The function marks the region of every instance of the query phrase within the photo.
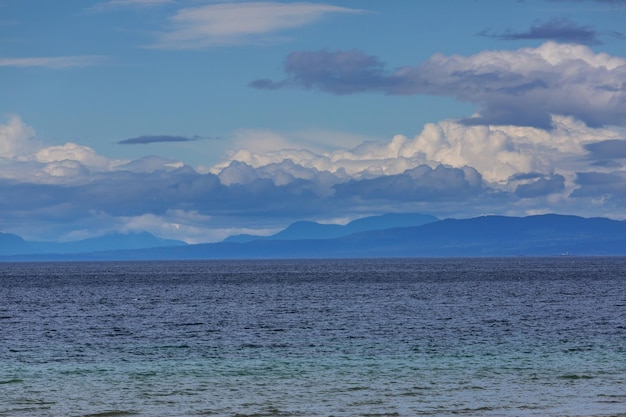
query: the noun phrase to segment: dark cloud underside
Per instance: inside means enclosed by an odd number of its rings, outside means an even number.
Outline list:
[[[550,177],[542,177],[530,183],[517,186],[515,190],[515,195],[522,198],[534,198],[560,192],[565,189],[565,180],[563,176],[557,174]]]
[[[626,158],[626,139],[612,139],[604,141],[592,143],[585,145],[585,149],[590,152],[590,158],[600,160]]]
[[[588,197],[597,198],[601,196],[607,206],[613,202],[622,206],[626,201],[626,172],[622,171],[610,172],[612,173],[596,172],[577,173],[576,183],[580,187],[575,189],[570,196],[573,198],[583,198]]]
[[[551,40],[559,42],[575,43],[589,45],[594,45],[602,43],[598,37],[599,33],[591,26],[582,26],[565,19],[553,19],[546,22],[533,24],[527,32],[517,32],[510,30],[500,33],[491,33],[487,31],[481,31],[478,35],[504,40]]]
[[[382,206],[426,202],[442,203],[472,198],[484,198],[486,192],[480,174],[472,168],[459,169],[442,166],[433,169],[424,165],[407,171],[402,174],[363,180],[344,181],[328,172],[318,172],[309,179],[296,179],[282,186],[267,178],[255,178],[244,184],[236,183],[226,185],[214,174],[200,174],[189,167],[149,172],[116,171],[95,176],[90,184],[76,185],[36,185],[0,180],[3,192],[0,196],[0,206],[4,207],[4,221],[9,222],[16,218],[38,214],[53,218],[57,223],[92,217],[94,212],[113,217],[139,216],[146,213],[163,215],[172,210],[186,210],[208,215],[247,216],[287,216],[305,218],[315,215],[338,215],[354,208],[355,202],[377,200]]]
[[[372,179],[355,180],[342,184],[335,185],[337,197],[358,197],[365,200],[416,201],[426,202],[431,201],[456,201],[479,195],[484,192],[482,184],[478,172],[472,169],[468,179],[468,172],[461,169],[448,167],[440,165],[434,169],[424,165],[408,170],[401,174],[380,177]]]

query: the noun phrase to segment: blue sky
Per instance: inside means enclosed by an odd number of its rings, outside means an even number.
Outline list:
[[[16,233],[28,239],[72,240],[115,232],[148,231],[160,236],[194,242],[215,241],[236,233],[270,233],[300,219],[343,223],[365,215],[412,211],[457,218],[488,214],[521,215],[551,212],[624,219],[626,209],[626,0],[497,0],[281,2],[186,0],[0,0],[0,231]]]

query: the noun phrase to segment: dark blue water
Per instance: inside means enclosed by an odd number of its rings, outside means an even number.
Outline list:
[[[593,416],[626,414],[626,258],[565,258],[509,259],[363,260],[101,263],[0,263],[0,416],[422,416]]]

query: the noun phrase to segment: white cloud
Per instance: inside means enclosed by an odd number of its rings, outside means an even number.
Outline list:
[[[93,173],[104,173],[127,169],[136,172],[149,172],[159,169],[174,169],[181,166],[180,162],[167,159],[152,158],[136,161],[133,165],[130,161],[110,159],[99,154],[92,148],[69,142],[62,145],[47,146],[38,139],[33,128],[25,124],[19,116],[11,116],[5,124],[0,124],[0,178],[10,179],[38,184],[69,184],[84,183]]]
[[[115,218],[115,229],[124,232],[140,232],[147,231],[157,236],[167,239],[172,239],[183,240],[189,243],[196,243],[208,240],[214,241],[223,239],[220,233],[212,230],[211,216],[202,215],[194,211],[175,210],[171,210],[161,215],[147,213],[137,216],[122,216]]]
[[[110,233],[114,231],[126,233],[131,232],[141,232],[146,231],[165,239],[173,239],[185,241],[190,244],[220,241],[230,236],[240,234],[251,234],[268,235],[278,232],[281,228],[257,228],[229,226],[225,226],[223,219],[216,218],[193,211],[181,210],[169,210],[165,213],[160,215],[149,213],[131,217],[123,216],[111,219],[111,228],[105,232]],[[104,234],[101,230],[100,234]]]
[[[140,7],[144,8],[145,7],[156,6],[166,4],[172,4],[176,2],[173,0],[111,0],[99,3],[87,9],[87,11],[96,12],[102,12],[124,8],[133,7]]]
[[[626,59],[596,52],[585,46],[547,42],[536,48],[523,48],[513,51],[485,51],[469,56],[437,54],[417,66],[405,66],[389,72],[377,57],[366,55],[359,51],[297,51],[288,55],[284,65],[287,78],[279,81],[260,79],[250,82],[251,87],[272,90],[288,87],[314,89],[340,95],[367,92],[378,92],[390,95],[437,95],[450,96],[465,102],[476,103],[482,107],[477,117],[466,120],[468,124],[532,126],[550,128],[551,115],[573,116],[592,126],[611,125],[626,126]]]
[[[42,170],[47,174],[53,177],[73,177],[73,178],[86,176],[89,175],[88,169],[78,161],[66,160],[60,161],[55,161],[45,165]]]
[[[421,133],[412,139],[397,134],[389,143],[367,142],[350,150],[339,150],[321,153],[295,149],[281,149],[270,151],[255,152],[245,149],[238,150],[227,160],[214,166],[210,172],[230,177],[230,182],[243,182],[264,176],[268,171],[262,167],[279,164],[288,160],[301,167],[334,173],[344,179],[348,176],[358,179],[397,174],[424,164],[434,167],[441,164],[456,168],[472,167],[476,169],[486,181],[495,185],[505,185],[515,174],[535,172],[549,175],[557,171],[572,172],[585,168],[587,164],[580,159],[587,153],[584,144],[620,137],[619,132],[609,129],[590,128],[572,117],[553,117],[554,129],[549,131],[531,127],[509,126],[469,126],[453,121],[445,121],[426,125]],[[245,168],[231,166],[232,161],[246,163]],[[236,180],[232,177],[234,170],[240,174]]]
[[[193,49],[220,46],[227,46],[261,42],[267,40],[266,36],[282,31],[308,25],[331,13],[362,13],[358,10],[318,3],[243,2],[245,3],[226,3],[179,9],[170,20],[170,29],[159,36],[155,47],[173,49]]]
[[[148,6],[164,4],[169,3],[174,3],[174,0],[111,0],[104,4],[112,6]]]
[[[249,131],[239,136],[238,145],[250,145],[254,150],[241,149],[205,174],[168,158],[150,157],[132,161],[117,161],[98,154],[94,149],[74,143],[47,146],[37,141],[35,132],[15,115],[0,126],[0,230],[54,239],[93,236],[114,231],[148,231],[160,237],[180,239],[189,242],[215,241],[236,233],[266,234],[301,219],[326,220],[395,211],[418,211],[443,216],[463,217],[488,213],[517,215],[545,211],[591,215],[606,215],[622,212],[626,201],[623,197],[626,161],[610,149],[623,150],[623,136],[616,130],[591,128],[571,117],[553,117],[553,130],[514,126],[469,126],[450,120],[429,124],[414,138],[398,135],[386,142],[368,141],[350,149],[329,149],[318,151],[295,148],[297,143],[287,135],[263,131]]]
[[[16,67],[21,68],[32,67],[36,67],[54,69],[66,69],[70,68],[94,66],[99,65],[106,61],[107,57],[99,55],[85,55],[81,56],[69,56],[47,57],[26,57],[18,58],[16,57],[0,58],[0,67]]]
[[[117,163],[105,157],[97,154],[92,148],[79,145],[70,142],[63,145],[46,147],[38,151],[34,156],[34,160],[44,163],[49,163],[69,161],[73,161],[78,162],[92,170],[103,171],[109,170]]]
[[[8,120],[6,124],[0,124],[0,158],[18,158],[29,154],[41,146],[39,142],[35,138],[35,133],[34,129],[28,126],[17,116],[11,116]]]

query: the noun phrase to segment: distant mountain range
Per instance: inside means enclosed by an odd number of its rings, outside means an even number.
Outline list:
[[[0,233],[0,258],[5,255],[59,254],[77,254],[101,251],[116,250],[130,250],[157,247],[170,247],[187,245],[183,241],[162,239],[146,232],[140,233],[118,234],[107,235],[100,237],[68,242],[49,242],[27,241],[16,235],[5,233]]]
[[[45,242],[27,241],[14,234],[0,233],[0,258],[8,256],[24,256],[37,255],[41,258],[49,256],[81,254],[110,251],[120,251],[146,249],[161,247],[169,248],[177,246],[186,246],[184,241],[161,239],[147,232],[142,233],[116,234],[70,242]],[[292,224],[282,231],[272,236],[238,235],[227,238],[224,242],[233,242],[242,243],[257,240],[288,240],[311,239],[327,239],[345,236],[358,232],[378,230],[394,227],[403,227],[416,226],[439,220],[435,216],[411,213],[393,213],[383,215],[366,217],[351,222],[346,225],[324,224],[307,221],[301,221]]]
[[[497,256],[626,255],[626,221],[618,221],[605,218],[588,218],[553,214],[523,217],[486,216],[467,219],[454,219],[438,220],[432,216],[418,215],[393,215],[377,216],[356,221],[344,226],[331,227],[311,222],[299,222],[270,237],[250,236],[237,236],[220,243],[188,245],[171,244],[150,248],[127,248],[118,246],[117,250],[95,251],[87,253],[26,254],[22,251],[20,256],[0,256],[1,260],[92,260],[223,259],[321,258],[414,257],[478,257]],[[0,234],[0,255],[10,255],[5,250],[7,245],[17,243],[15,235]],[[413,223],[407,227],[403,221]]]
[[[243,243],[261,239],[270,240],[290,240],[313,239],[331,239],[361,232],[387,229],[389,228],[419,226],[427,223],[431,223],[440,220],[434,216],[414,213],[392,213],[388,214],[367,217],[355,220],[345,225],[331,224],[322,224],[310,221],[300,221],[292,224],[280,232],[270,236],[261,236],[244,234],[232,236],[223,241],[228,242]]]

